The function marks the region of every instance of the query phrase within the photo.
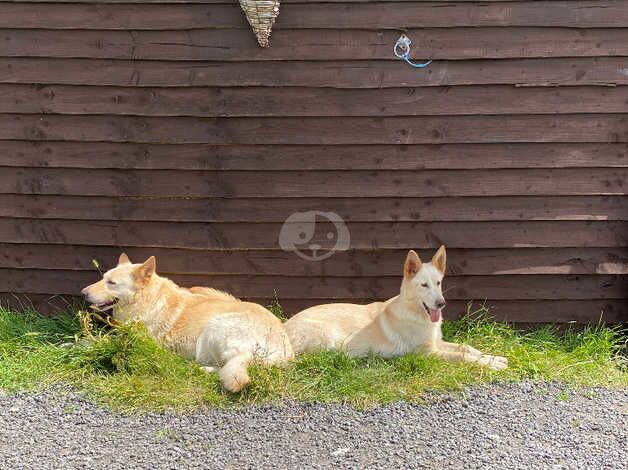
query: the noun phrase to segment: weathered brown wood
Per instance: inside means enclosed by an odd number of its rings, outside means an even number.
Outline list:
[[[256,198],[279,197],[395,197],[570,195],[625,195],[628,169],[618,168],[494,170],[366,171],[338,172],[322,171],[240,172],[190,171],[174,173],[166,170],[106,170],[15,168],[4,168],[0,175],[0,193],[109,196],[180,197],[247,197]]]
[[[451,248],[576,247],[624,247],[628,242],[628,223],[612,221],[527,221],[523,222],[449,222],[347,223],[351,238],[351,249],[421,248],[432,249],[444,244]],[[281,223],[259,223],[252,227],[250,223],[180,223],[162,222],[80,221],[30,219],[5,219],[0,219],[0,239],[5,243],[71,244],[99,246],[123,246],[216,249],[226,250],[237,249],[277,249]],[[320,224],[311,242],[330,247],[326,234],[335,230],[331,224]]]
[[[64,313],[68,313],[73,314],[79,306],[81,307],[84,305],[80,299],[76,297],[64,296],[58,296],[43,294],[20,294],[4,292],[0,292],[0,306],[12,309],[18,312],[36,312],[43,315],[50,316],[55,316]]]
[[[285,1],[269,49],[259,49],[237,2],[218,0],[119,2],[74,3],[0,3],[0,28],[4,27],[0,57],[0,111],[0,140],[0,290],[22,292],[43,301],[47,292],[74,293],[98,275],[89,267],[93,257],[107,264],[124,248],[135,258],[157,254],[161,272],[171,273],[184,284],[212,284],[266,303],[277,294],[291,314],[306,303],[388,297],[398,291],[400,265],[408,248],[418,248],[426,259],[441,242],[449,247],[448,318],[461,313],[468,298],[486,299],[498,318],[523,321],[596,321],[603,310],[606,321],[628,321],[628,210],[625,186],[628,175],[628,73],[626,69],[628,10],[621,1],[479,2],[441,2]],[[291,214],[308,210],[337,212],[349,225],[352,249],[313,264],[279,248],[281,223]],[[412,58],[435,57],[431,66],[418,72],[393,58],[390,48],[404,27],[413,41]],[[313,241],[327,251],[333,244],[333,225],[319,222]]]
[[[539,196],[417,198],[410,197],[388,198],[315,198],[307,197],[291,198],[265,198],[261,204],[258,199],[240,198],[227,199],[223,198],[137,198],[0,194],[0,217],[91,220],[163,221],[184,222],[283,222],[289,213],[315,211],[335,212],[346,221],[361,222],[458,221],[581,220],[628,220],[628,198],[623,196],[571,196],[565,197]]]
[[[622,301],[579,300],[573,301],[487,301],[484,302],[449,301],[444,314],[445,321],[455,320],[470,312],[477,311],[483,304],[489,307],[491,314],[496,320],[521,323],[558,322],[596,323],[601,316],[603,322],[616,323],[624,321],[628,312],[627,304]],[[62,313],[75,312],[77,308],[84,308],[85,304],[81,298],[74,296],[66,296],[43,294],[28,294],[0,293],[0,305],[19,311],[35,311],[42,314],[53,316]],[[305,308],[322,303],[332,302],[336,299],[297,299],[283,299],[281,303],[284,315],[291,316]],[[275,298],[249,299],[264,306],[277,302]],[[370,302],[370,299],[345,299],[346,301],[364,304]]]
[[[494,300],[488,299],[484,301],[469,302],[459,301],[449,301],[444,312],[444,320],[454,320],[462,317],[468,312],[475,312],[484,305],[489,308],[491,316],[497,320],[502,321],[521,323],[545,323],[570,322],[595,324],[599,322],[612,324],[625,322],[628,317],[628,302],[621,300],[539,300],[535,301],[513,300]],[[339,301],[335,299],[297,300],[285,299],[280,301],[286,316],[291,316],[305,308],[320,304]],[[267,306],[276,300],[273,298],[266,298],[262,299],[249,299]],[[360,301],[353,299],[345,299],[346,301],[358,303],[367,303],[372,299],[367,299]]]
[[[231,0],[65,0],[61,2],[58,0],[4,0],[7,3],[83,3],[87,4],[91,3],[104,4],[118,4],[122,3],[127,4],[190,4],[231,4]],[[282,0],[282,3],[295,3],[299,4],[318,3],[370,3],[374,0]],[[385,3],[392,2],[396,3],[404,1],[415,3],[425,2],[426,3],[452,3],[452,0],[377,0],[378,3]],[[520,2],[523,0],[482,0],[483,3],[494,2],[504,3],[505,2]],[[478,0],[455,0],[456,3],[469,2],[478,2]],[[563,0],[568,1],[577,2],[582,0]],[[544,0],[527,0],[537,2]]]
[[[408,250],[354,250],[336,253],[330,258],[317,262],[302,259],[293,253],[276,250],[221,251],[156,248],[128,248],[67,245],[0,244],[0,268],[54,269],[88,271],[94,271],[92,260],[96,259],[103,271],[113,267],[122,251],[126,252],[134,262],[140,262],[153,255],[157,257],[161,272],[167,274],[188,274],[207,275],[228,274],[251,275],[285,275],[325,277],[363,277],[400,276],[402,264]],[[514,249],[448,249],[447,275],[467,275],[594,274],[628,274],[628,251],[624,248],[518,248]],[[419,255],[426,260],[430,260],[435,250],[419,250]],[[49,261],[54,259],[54,267]]]
[[[163,116],[233,117],[246,116],[282,117],[289,116],[400,116],[455,115],[540,114],[591,113],[628,113],[628,86],[610,87],[529,88],[504,85],[442,87],[367,89],[243,87],[237,88],[147,88],[72,86],[55,85],[47,86],[5,84],[0,86],[0,109],[7,113],[96,114]]]
[[[237,3],[208,5],[198,4],[153,4],[148,8],[140,4],[84,4],[46,3],[40,4],[18,3],[0,3],[0,27],[5,28],[91,29],[147,30],[174,30],[212,27],[219,28],[245,28],[248,24]]]
[[[628,303],[623,300],[540,300],[534,301],[514,300],[500,301],[490,300],[472,303],[452,300],[448,302],[444,315],[445,321],[459,318],[469,311],[474,312],[484,304],[490,308],[491,315],[497,320],[522,323],[564,322],[593,323],[600,321],[611,324],[625,322],[628,315]],[[75,312],[77,307],[84,305],[78,297],[41,294],[22,294],[0,293],[0,305],[9,306],[19,311],[34,310],[43,314],[54,315],[63,312]],[[284,299],[281,303],[284,313],[290,316],[307,307],[322,303],[326,303],[337,299],[300,299],[296,300]],[[273,298],[247,299],[267,306],[277,299]],[[345,299],[359,303],[366,303],[370,300],[358,299]]]
[[[609,144],[599,143],[497,143],[490,144],[383,145],[233,145],[227,146],[202,144],[164,145],[100,142],[68,142],[0,141],[0,166],[95,168],[196,170],[249,170],[253,171],[298,170],[402,170],[459,169],[538,168],[600,167],[628,167],[628,146],[624,143]]]
[[[445,297],[452,300],[482,300],[488,298],[496,300],[526,300],[623,299],[628,288],[628,277],[609,275],[541,275],[504,275],[500,276],[447,276],[443,282]],[[387,299],[399,293],[400,277],[357,278],[278,276],[206,275],[171,275],[170,278],[182,286],[209,285],[219,289],[228,290],[237,296],[260,298],[271,298],[275,294],[281,299],[344,299],[354,297],[362,298]],[[0,277],[7,280],[2,284],[12,293],[53,293],[64,295],[78,295],[83,287],[97,281],[101,276],[96,272],[57,270],[0,269]]]
[[[390,51],[400,34],[394,30],[369,31],[365,30],[286,30],[278,29],[272,36],[272,47],[267,49],[260,48],[253,34],[246,29],[201,29],[186,31],[110,31],[11,29],[2,32],[3,40],[2,56],[23,57],[88,58],[142,60],[223,60],[227,61],[264,60],[294,60],[297,53],[300,60],[398,60]],[[448,60],[502,58],[628,56],[628,28],[609,29],[521,28],[431,28],[406,31],[416,46],[411,56]]]
[[[622,0],[603,0],[599,1],[544,1],[541,7],[533,1],[514,3],[453,3],[446,5],[421,2],[387,2],[383,7],[377,3],[345,4],[322,3],[288,4],[283,6],[275,29],[314,28],[402,29],[465,26],[529,26],[589,28],[600,27],[625,27],[628,22],[628,13]],[[182,4],[176,5],[152,4],[150,8],[131,4],[53,4],[3,3],[0,16],[0,27],[11,28],[104,29],[181,29],[206,28],[209,24],[216,28],[243,28],[247,26],[246,21],[237,4]]]
[[[620,57],[590,58],[518,59],[458,61],[436,61],[420,73],[414,69],[396,61],[280,61],[225,63],[215,62],[131,61],[87,59],[11,58],[0,58],[0,83],[56,84],[130,86],[153,86],[176,87],[199,86],[283,86],[357,88],[375,88],[493,84],[512,84],[524,86],[628,85],[625,59]]]
[[[619,114],[551,116],[547,115],[503,116],[401,117],[375,118],[358,117],[332,118],[320,117],[298,118],[197,118],[189,117],[167,118],[162,117],[30,115],[0,114],[0,139],[25,140],[105,141],[147,143],[205,143],[225,145],[240,144],[416,144],[519,142],[628,142],[628,116]]]

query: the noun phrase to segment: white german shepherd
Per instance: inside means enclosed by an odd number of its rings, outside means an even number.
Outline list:
[[[408,253],[404,266],[400,294],[390,300],[363,305],[337,303],[315,306],[298,313],[284,324],[296,353],[325,349],[342,349],[352,356],[364,356],[371,352],[387,357],[397,356],[416,351],[437,355],[448,360],[472,362],[498,370],[507,368],[507,358],[485,354],[469,346],[447,342],[442,339],[441,327],[442,317],[441,309],[445,306],[441,284],[446,268],[446,249],[442,245],[429,263],[423,263],[414,250]]]
[[[152,257],[142,264],[132,264],[126,255],[122,254],[119,259],[118,266],[105,273],[103,279],[83,289],[82,293],[95,308],[101,311],[112,310],[114,319],[122,323],[135,320],[144,324],[152,337],[176,352],[207,366],[202,368],[208,372],[217,371],[225,388],[232,392],[238,392],[250,382],[247,370],[249,364],[253,359],[268,364],[285,365],[293,356],[292,346],[280,320],[261,305],[241,301],[227,293],[209,288],[195,287],[188,290],[156,274],[156,259]]]

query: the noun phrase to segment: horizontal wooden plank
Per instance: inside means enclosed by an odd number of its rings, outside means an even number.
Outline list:
[[[103,4],[205,4],[231,4],[231,0],[64,0],[62,3],[83,3],[88,4],[92,3]],[[282,3],[295,3],[299,4],[318,3],[374,3],[374,0],[282,0]],[[377,0],[377,3],[387,3],[392,2],[396,3],[404,1],[415,3],[452,3],[452,0]],[[61,3],[59,0],[5,0],[6,3]],[[506,2],[521,2],[525,0],[481,0],[482,3],[495,2],[503,3]],[[469,3],[477,2],[480,0],[455,0],[456,3],[471,2]],[[537,3],[543,0],[527,0],[528,1],[532,1]],[[582,0],[564,0],[575,2]]]
[[[171,145],[95,142],[0,141],[0,166],[142,169],[203,170],[249,170],[256,171],[297,170],[400,170],[532,168],[609,167],[628,167],[628,146],[624,143],[502,143],[480,144],[394,145],[246,145],[232,145],[226,146],[201,144]]]
[[[447,276],[443,282],[445,298],[453,300],[482,300],[488,298],[499,300],[529,300],[624,299],[628,290],[628,276],[600,275],[502,275],[498,276]],[[321,278],[292,276],[214,275],[210,276],[192,275],[174,275],[170,278],[182,286],[209,285],[219,289],[228,290],[237,296],[272,298],[276,294],[281,299],[327,299],[364,298],[387,299],[399,293],[400,277],[354,278],[325,277]],[[11,292],[22,293],[77,295],[86,286],[98,280],[100,276],[97,272],[54,270],[0,269],[0,277],[7,280],[2,284]]]
[[[169,198],[141,198],[66,196],[50,196],[0,194],[0,217],[57,219],[197,222],[283,222],[290,213],[313,211],[335,212],[345,221],[361,222],[454,221],[591,220],[628,220],[628,196],[573,196],[563,197],[541,196],[504,197],[420,198],[405,197],[395,198],[264,198],[262,203],[258,199],[242,198]]]
[[[625,323],[628,316],[628,302],[621,300],[539,300],[535,301],[515,300],[496,300],[488,299],[484,301],[469,302],[459,301],[449,301],[443,313],[444,320],[453,320],[461,318],[468,312],[476,312],[480,307],[484,306],[488,308],[491,316],[497,320],[518,323],[561,323],[573,322],[581,324],[616,323]],[[328,303],[338,301],[334,299],[318,299],[314,300],[304,299],[280,299],[280,303],[287,316],[291,316],[306,308],[323,303]],[[275,299],[262,298],[264,299],[250,299],[265,305],[271,304]],[[373,299],[357,300],[353,299],[346,299],[346,301],[364,304],[369,302]],[[59,299],[53,299],[59,305],[63,305]],[[41,302],[42,307],[46,308],[47,303]],[[45,296],[41,300],[48,300]]]
[[[622,0],[603,0],[599,1],[545,1],[540,6],[537,2],[475,3],[468,2],[441,4],[399,2],[346,4],[320,3],[284,4],[275,29],[323,28],[390,29],[426,28],[462,26],[529,26],[589,28],[596,27],[625,27],[628,22],[628,13]],[[152,4],[149,8],[131,4],[55,4],[1,3],[0,8],[0,28],[103,29],[184,29],[205,28],[209,25],[215,28],[243,28],[248,26],[238,4],[178,4]]]
[[[452,115],[539,114],[603,113],[628,113],[628,86],[608,87],[564,87],[560,88],[538,87],[514,87],[505,85],[442,87],[363,89],[246,87],[232,88],[149,88],[70,86],[57,85],[47,86],[0,84],[0,107],[5,113],[99,114],[158,116],[237,117],[332,116],[407,116]]]
[[[212,27],[217,28],[243,28],[248,26],[246,19],[239,6],[235,3],[206,5],[202,4],[152,4],[147,8],[141,4],[120,4],[46,3],[37,4],[31,3],[6,2],[0,4],[0,28],[95,29],[134,30],[183,30]]]
[[[399,60],[392,54],[392,48],[399,36],[399,32],[394,30],[371,31],[342,29],[285,30],[279,29],[272,34],[272,48],[260,48],[253,34],[248,29],[208,29],[185,31],[112,31],[0,29],[3,40],[2,57],[23,57],[86,58],[144,60],[208,61],[293,60],[297,52],[299,60]],[[441,28],[413,29],[406,32],[413,42],[412,57],[427,57],[437,60],[447,60],[503,58],[628,56],[628,28],[606,29],[531,28],[511,28]]]
[[[407,250],[355,250],[340,252],[322,261],[313,262],[280,250],[253,250],[241,251],[187,250],[183,249],[104,247],[68,245],[0,244],[0,268],[54,269],[88,271],[94,271],[92,260],[96,259],[103,271],[115,266],[119,255],[123,250],[137,263],[153,255],[157,257],[161,272],[168,274],[195,274],[200,275],[235,274],[284,275],[332,277],[368,277],[399,276]],[[628,274],[628,250],[624,248],[518,248],[514,249],[448,249],[447,275],[607,274]],[[420,250],[419,255],[425,260],[430,260],[434,250]]]
[[[423,144],[455,143],[538,142],[628,142],[628,115],[612,114],[552,116],[548,115],[502,116],[395,117],[379,118],[356,117],[334,118],[318,117],[298,118],[223,118],[108,116],[81,116],[0,114],[0,139],[21,140],[104,141],[147,143],[207,143],[221,145],[244,144]]]
[[[264,198],[271,197],[431,197],[456,196],[593,195],[624,195],[626,191],[625,183],[628,179],[628,168],[544,169],[457,170],[349,171],[292,171],[262,172],[192,171],[173,172],[169,170],[98,170],[47,168],[28,168],[8,167],[0,172],[0,193],[105,196]]]
[[[483,303],[489,308],[492,316],[497,320],[520,323],[552,323],[569,322],[597,324],[601,321],[609,324],[625,322],[628,317],[628,303],[624,300],[580,300],[498,301],[488,299],[484,302],[469,303],[462,301],[449,301],[444,312],[445,321],[459,318],[468,311],[476,311]],[[34,310],[47,315],[57,315],[61,312],[75,312],[78,307],[83,305],[82,300],[76,297],[55,295],[0,293],[0,305],[9,306],[19,311]],[[322,303],[328,303],[327,299],[310,300],[306,299],[280,300],[284,313],[290,316],[305,308]],[[273,298],[247,299],[267,306],[277,299]],[[345,299],[359,303],[368,303],[369,299]]]
[[[351,236],[350,248],[354,249],[425,248],[437,248],[441,243],[453,248],[571,247],[624,247],[628,245],[628,223],[611,221],[526,221],[522,222],[429,222],[366,223],[352,222],[346,224]],[[88,222],[65,220],[21,219],[0,218],[0,241],[5,243],[68,244],[99,246],[121,246],[214,249],[224,250],[235,249],[279,249],[280,223],[183,223],[161,222],[93,221]],[[335,233],[335,226],[319,222],[310,243],[320,245],[322,250],[331,249],[333,245],[327,237],[328,232]]]
[[[319,61],[217,62],[132,61],[88,59],[11,58],[0,58],[0,83],[53,84],[174,87],[193,86],[281,86],[359,88],[375,88],[493,84],[512,84],[524,86],[628,85],[625,59],[621,57],[595,58],[516,59],[457,61],[436,61],[421,72],[397,61],[327,61],[323,64]]]

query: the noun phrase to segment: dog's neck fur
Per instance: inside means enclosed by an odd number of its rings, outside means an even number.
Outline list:
[[[420,303],[415,299],[409,299],[401,294],[378,305],[378,312],[372,321],[366,326],[356,332],[346,344],[346,348],[350,355],[362,356],[371,351],[386,357],[394,357],[419,350],[428,350],[433,349],[441,338],[440,322],[431,323]]]
[[[411,286],[408,285],[410,281],[403,279],[400,289],[400,294],[397,296],[389,300],[395,309],[406,314],[411,313],[411,318],[425,324],[431,324],[440,326],[441,320],[433,324],[429,319],[428,313],[423,305],[424,301],[415,294]]]
[[[174,293],[182,289],[174,283],[153,273],[151,278],[147,280],[145,286],[137,291],[134,297],[126,301],[119,301],[114,308],[114,317],[122,323],[133,320],[139,321],[146,326],[151,336],[157,339],[163,339],[168,333],[179,317],[180,313],[176,311],[178,306],[173,304],[171,299],[175,298]]]
[[[404,279],[399,295],[386,301],[382,310],[377,319],[383,332],[391,343],[399,345],[401,353],[414,351],[418,348],[429,348],[442,338],[441,327],[441,320],[435,323],[431,322],[425,309],[420,299],[410,295]]]

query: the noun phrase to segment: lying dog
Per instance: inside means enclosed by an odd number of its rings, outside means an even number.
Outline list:
[[[399,295],[385,302],[377,302],[366,305],[344,304],[327,304],[309,308],[295,315],[284,324],[296,353],[325,349],[342,349],[352,356],[364,356],[371,352],[387,357],[399,356],[417,350],[436,355],[448,360],[472,362],[499,370],[507,367],[507,358],[484,354],[469,346],[443,341],[441,331],[442,309],[445,305],[441,284],[446,268],[446,249],[442,245],[429,263],[423,263],[413,250],[408,253],[404,266],[404,275]]]
[[[103,279],[83,289],[82,293],[97,311],[112,311],[114,319],[122,323],[137,320],[144,324],[152,337],[174,351],[207,366],[202,368],[209,373],[217,370],[225,388],[232,392],[238,392],[250,382],[247,369],[251,360],[258,360],[263,363],[283,365],[293,357],[292,347],[279,319],[262,306],[238,300],[229,294],[211,288],[195,287],[188,290],[180,287],[168,279],[156,275],[156,258],[152,257],[142,264],[132,264],[126,255],[122,254],[119,259],[118,266],[105,273]]]

